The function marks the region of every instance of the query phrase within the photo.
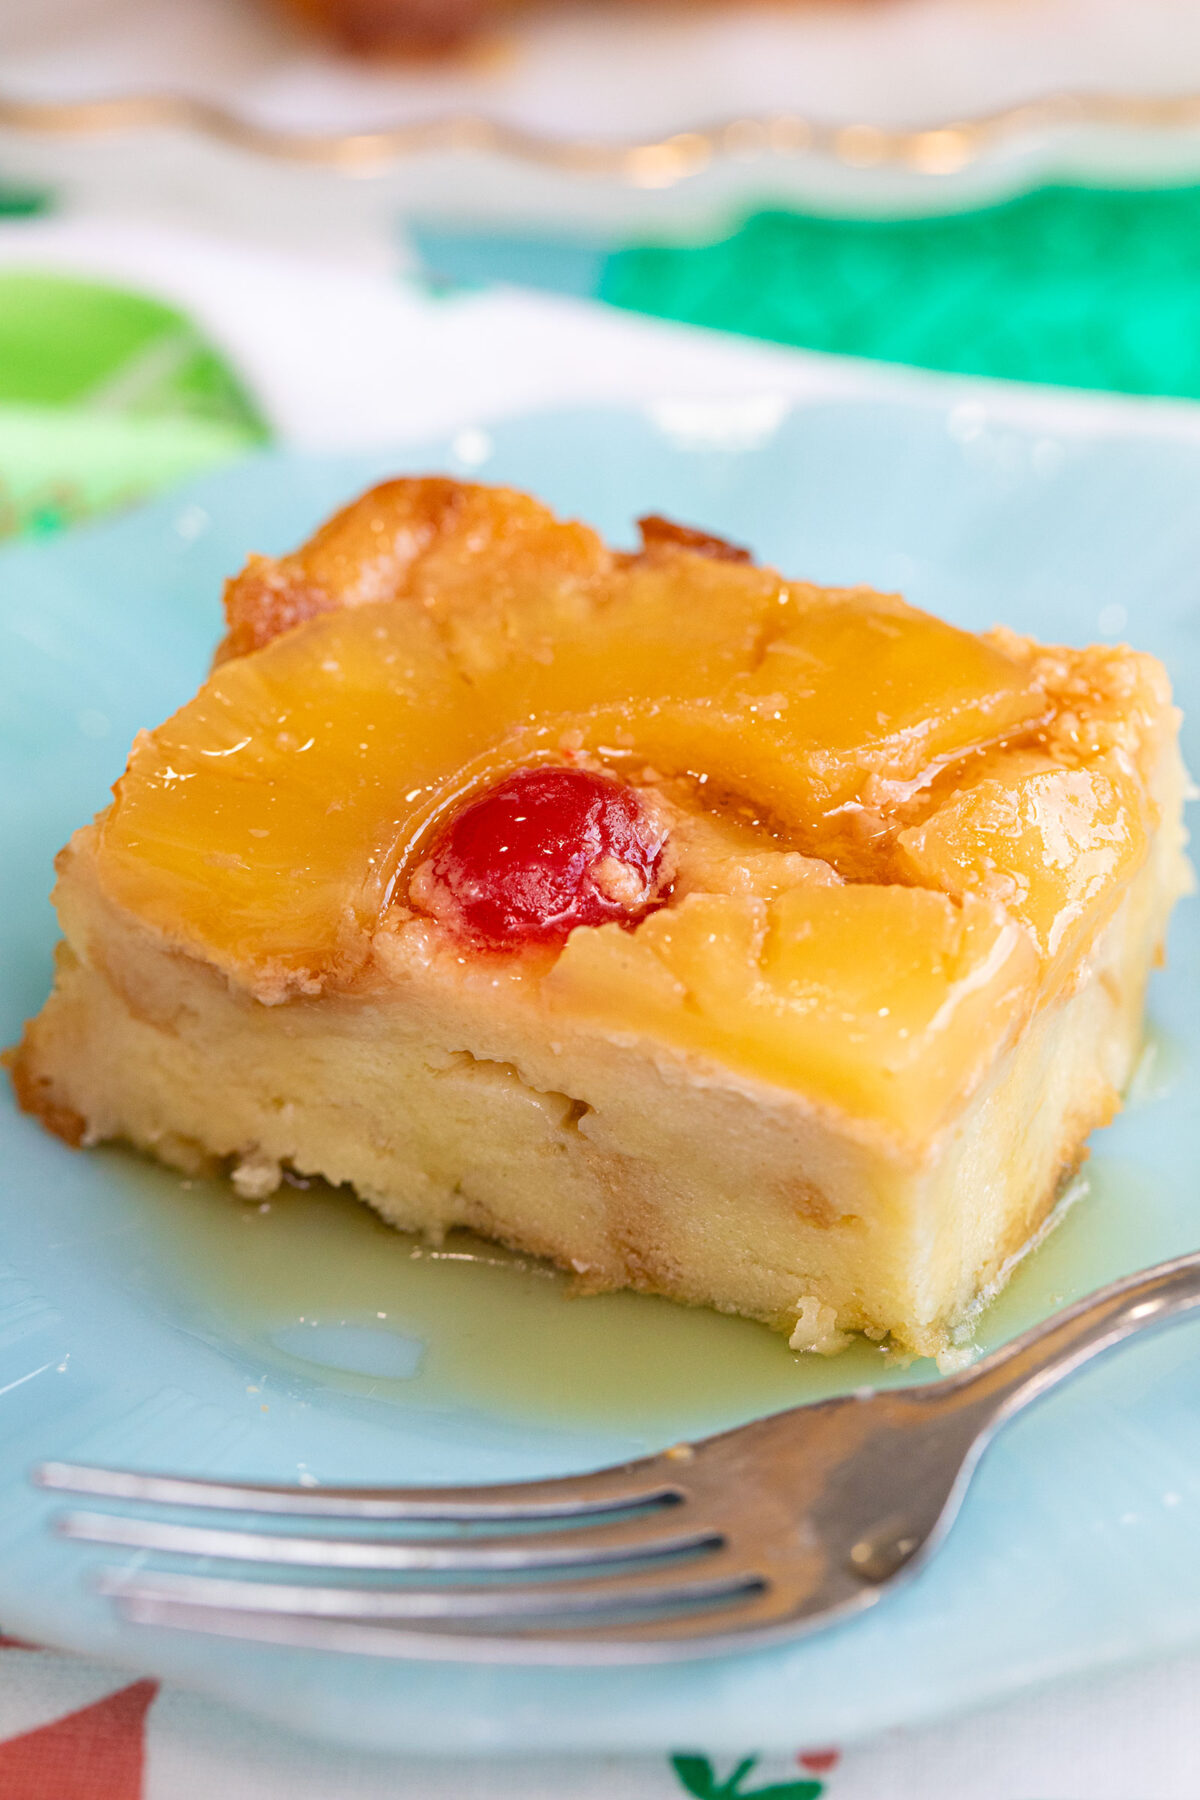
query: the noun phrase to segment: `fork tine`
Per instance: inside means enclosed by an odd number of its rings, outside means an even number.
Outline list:
[[[388,1488],[326,1487],[311,1489],[284,1484],[228,1482],[117,1470],[60,1462],[44,1462],[33,1472],[36,1483],[45,1488],[98,1498],[292,1516],[456,1523],[583,1518],[613,1512],[670,1505],[684,1497],[662,1456],[578,1476],[484,1486]]]
[[[657,1560],[722,1549],[725,1542],[722,1532],[702,1525],[685,1531],[648,1531],[644,1520],[589,1531],[515,1535],[504,1539],[408,1540],[369,1538],[302,1537],[197,1526],[100,1513],[80,1512],[67,1514],[55,1524],[60,1534],[76,1540],[123,1548],[242,1561],[373,1571],[484,1571],[517,1573],[556,1568],[597,1567],[623,1562]]]
[[[730,1557],[716,1574],[701,1580],[655,1583],[645,1575],[641,1584],[658,1590],[644,1605],[634,1596],[633,1584],[617,1576],[602,1584],[615,1598],[623,1585],[626,1598],[615,1609],[607,1594],[593,1610],[582,1588],[550,1583],[571,1599],[558,1615],[512,1609],[493,1617],[443,1609],[423,1615],[383,1616],[389,1597],[381,1595],[379,1610],[346,1612],[341,1590],[331,1590],[332,1612],[318,1604],[299,1611],[247,1603],[241,1583],[214,1582],[191,1595],[188,1577],[112,1573],[104,1586],[128,1623],[194,1631],[300,1649],[406,1659],[538,1665],[638,1664],[706,1657],[806,1634],[820,1625],[875,1603],[879,1589],[823,1596],[798,1607],[794,1590],[754,1571],[738,1568]],[[288,1589],[303,1601],[313,1589]]]
[[[615,1627],[592,1626],[583,1620],[572,1629],[510,1632],[424,1627],[417,1620],[401,1625],[359,1620],[251,1612],[192,1605],[174,1599],[145,1596],[115,1601],[120,1613],[129,1624],[196,1632],[293,1649],[409,1660],[537,1666],[647,1664],[708,1657],[798,1634],[796,1626],[778,1618],[762,1621],[759,1594],[751,1592],[744,1603],[734,1597],[708,1621],[702,1633],[671,1631],[669,1626],[694,1621],[695,1613],[676,1615],[662,1631],[657,1620],[631,1620]]]
[[[169,1601],[218,1610],[390,1623],[411,1621],[500,1623],[517,1619],[565,1620],[610,1615],[684,1610],[713,1605],[759,1592],[767,1585],[762,1575],[728,1563],[720,1572],[686,1578],[658,1570],[568,1582],[554,1581],[531,1587],[365,1588],[332,1587],[149,1571],[107,1571],[100,1577],[100,1591],[120,1601]]]

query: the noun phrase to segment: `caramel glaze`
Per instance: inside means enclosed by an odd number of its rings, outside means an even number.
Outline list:
[[[449,809],[514,768],[550,759],[592,766],[663,795],[681,824],[708,818],[731,827],[751,858],[783,850],[824,866],[800,877],[935,890],[957,905],[970,893],[1002,906],[1049,951],[1060,914],[1096,918],[1143,854],[1153,812],[1149,773],[1174,722],[1160,665],[1123,649],[1048,649],[1001,629],[975,637],[870,590],[824,590],[786,581],[722,538],[651,515],[641,521],[641,550],[614,554],[586,525],[560,521],[528,495],[435,476],[388,481],[341,510],[296,551],[277,559],[254,556],[225,589],[227,627],[212,680],[187,708],[136,747],[113,809],[98,823],[98,873],[113,899],[232,971],[256,967],[256,992],[312,992],[361,968],[382,909],[405,898],[407,877]],[[764,894],[787,885],[766,872]]]

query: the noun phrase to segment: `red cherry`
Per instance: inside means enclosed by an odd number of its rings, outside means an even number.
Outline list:
[[[666,833],[634,789],[584,769],[549,765],[520,770],[496,784],[465,807],[443,829],[409,885],[413,904],[469,937],[496,948],[563,940],[574,927],[616,921],[632,925],[664,901],[666,884],[661,878]]]

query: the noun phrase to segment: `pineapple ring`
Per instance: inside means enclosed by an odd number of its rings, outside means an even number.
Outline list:
[[[226,597],[232,627],[223,659],[192,702],[138,742],[99,831],[102,878],[113,896],[181,944],[229,968],[293,973],[304,988],[358,962],[403,870],[439,819],[468,793],[529,762],[589,754],[619,773],[651,766],[745,800],[769,815],[786,846],[819,851],[830,818],[924,779],[933,767],[1037,721],[1047,704],[1020,663],[993,645],[884,596],[788,583],[772,572],[658,539],[638,558],[613,555],[594,534],[513,493],[444,483],[396,482],[363,497],[292,560],[252,563]],[[928,668],[941,672],[939,709],[929,708]]]
[[[301,551],[277,561],[256,557],[226,591],[229,631],[214,671],[194,699],[155,732],[142,734],[94,836],[96,874],[109,897],[184,951],[202,957],[264,1001],[364,985],[381,930],[396,933],[411,873],[443,820],[478,790],[538,762],[580,761],[634,782],[672,782],[700,807],[749,809],[783,869],[817,858],[849,877],[756,895],[685,891],[631,932],[613,924],[577,930],[542,972],[545,1002],[614,1019],[639,1008],[658,1034],[706,1044],[753,1073],[845,1088],[850,1067],[875,1069],[872,1106],[927,1117],[951,1082],[961,1088],[963,1045],[981,1059],[1033,991],[1039,953],[1060,948],[1056,914],[1122,885],[1145,843],[1110,743],[1074,746],[1071,794],[1028,790],[1020,831],[1007,831],[1004,792],[941,810],[977,773],[1026,780],[1030,747],[1054,738],[1057,701],[1033,648],[1016,639],[969,634],[886,595],[789,582],[718,540],[648,520],[641,553],[624,556],[522,495],[435,479],[385,483],[334,518]],[[1076,833],[1056,878],[1040,828],[1049,804]],[[912,1047],[934,1020],[944,1021],[941,1083]],[[1042,859],[1027,892],[1036,918],[1020,916],[1021,858]],[[1070,889],[1081,849],[1091,849],[1087,896]],[[817,981],[805,943],[839,974]],[[1068,778],[1051,758],[1041,782]],[[851,1045],[838,1061],[830,1033]]]

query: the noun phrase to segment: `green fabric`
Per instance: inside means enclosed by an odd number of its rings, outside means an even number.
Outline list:
[[[236,375],[180,312],[150,297],[58,275],[19,271],[0,274],[0,536],[24,530],[45,531],[131,501],[236,456],[268,438],[266,425]]]
[[[1122,192],[1054,186],[972,213],[903,220],[841,220],[782,212],[758,213],[722,242],[696,247],[641,246],[619,252],[607,263],[601,293],[606,300],[633,310],[814,349],[956,372],[1146,394],[1200,397],[1200,188]]]
[[[34,189],[13,187],[0,181],[0,217],[33,217],[51,210],[51,199],[46,192]]]

